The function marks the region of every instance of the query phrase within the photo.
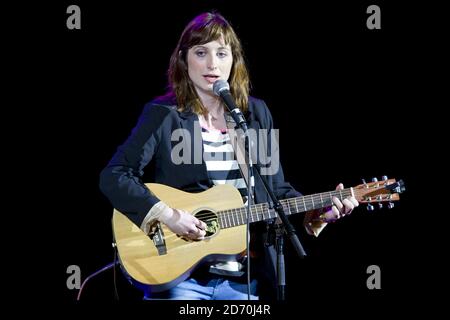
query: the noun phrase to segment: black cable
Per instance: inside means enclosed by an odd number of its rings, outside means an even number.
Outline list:
[[[116,269],[115,265],[118,264],[117,257],[117,248],[115,244],[114,247],[114,263],[113,274],[113,278],[114,290],[115,298],[118,302],[120,300],[119,297],[117,288],[116,277],[117,279],[116,273]]]
[[[116,262],[115,260],[114,262],[109,264],[97,271],[92,274],[85,279],[82,284],[78,293],[77,297],[77,301],[79,301],[81,296],[82,291],[86,283],[93,277],[104,271],[105,271],[115,266]]]

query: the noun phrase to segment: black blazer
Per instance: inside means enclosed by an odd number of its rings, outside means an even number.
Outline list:
[[[143,184],[142,177],[144,173],[144,169],[151,161],[154,169],[154,182],[174,187],[185,191],[196,192],[206,190],[214,185],[208,176],[205,163],[201,154],[193,152],[184,156],[191,160],[187,163],[175,164],[171,158],[173,148],[178,144],[176,151],[183,156],[182,148],[184,144],[186,150],[194,150],[194,144],[201,148],[203,147],[200,128],[197,115],[191,112],[178,112],[175,103],[169,100],[160,98],[146,104],[137,124],[128,139],[119,148],[109,163],[102,171],[100,177],[100,188],[116,209],[127,215],[129,219],[139,226],[153,205],[160,200],[149,192]],[[257,129],[273,129],[273,123],[271,115],[264,101],[250,97],[249,102],[249,110],[246,115],[250,128]],[[265,176],[279,199],[301,196],[289,183],[285,182],[282,169],[280,164],[277,174]],[[261,181],[255,176],[255,203],[270,202]],[[184,137],[181,130],[180,140],[171,141],[172,132],[177,129],[187,129],[191,137]],[[257,159],[259,167],[267,167],[267,157]],[[259,153],[259,148],[266,148],[258,141],[258,155],[268,155],[270,148]],[[271,145],[270,133],[267,141]]]
[[[102,171],[100,177],[100,188],[115,208],[122,212],[139,227],[152,206],[160,200],[149,191],[143,184],[144,167],[152,168],[153,174],[152,182],[160,183],[186,191],[193,192],[202,191],[214,186],[208,176],[205,163],[203,159],[203,146],[200,128],[197,115],[191,112],[178,112],[176,102],[163,98],[159,98],[146,104],[137,124],[128,138],[119,148],[109,163]],[[266,296],[273,298],[275,273],[274,267],[275,253],[273,246],[264,246],[267,236],[265,224],[253,224],[252,229],[252,251],[261,253],[252,265],[252,274],[268,285],[267,293],[260,292],[262,297]],[[268,148],[259,153],[259,148],[266,148],[258,137],[257,148],[258,155],[256,169],[267,167],[269,152],[271,144],[270,131],[273,127],[272,117],[264,101],[250,97],[246,117],[250,128],[256,129],[267,129]],[[281,164],[279,170],[272,175],[265,176],[279,199],[295,197],[302,195],[285,181]],[[185,146],[186,150],[194,150],[194,144],[201,147],[201,154],[196,156],[194,151],[187,154],[179,153],[187,159],[191,159],[186,163],[176,164],[171,160],[171,155],[174,148],[179,151],[180,146]],[[255,203],[270,202],[261,181],[255,175]],[[181,134],[182,139],[171,142],[172,132],[177,129],[185,129],[189,132],[191,139]]]

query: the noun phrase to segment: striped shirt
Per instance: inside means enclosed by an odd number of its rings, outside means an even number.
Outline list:
[[[202,135],[204,151],[204,158],[209,178],[211,179],[214,185],[227,184],[231,185],[238,189],[245,203],[247,198],[247,187],[244,178],[243,178],[236,159],[233,147],[230,141],[230,137],[227,131],[211,130],[202,127]]]
[[[241,173],[228,132],[227,131],[211,130],[202,127],[202,136],[204,151],[204,158],[209,178],[213,181],[214,185],[229,184],[237,188],[243,198],[244,203],[247,204],[247,185]],[[244,267],[240,261],[228,261],[215,263],[210,266],[210,272],[223,275],[234,276],[240,276],[244,274]]]

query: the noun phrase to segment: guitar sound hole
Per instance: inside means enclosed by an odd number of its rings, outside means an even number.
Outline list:
[[[200,220],[204,222],[207,226],[205,230],[206,232],[205,239],[212,236],[218,232],[219,230],[218,218],[216,214],[213,212],[206,210],[202,210],[194,214],[195,217]]]

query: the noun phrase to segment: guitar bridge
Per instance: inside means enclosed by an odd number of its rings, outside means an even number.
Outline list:
[[[164,238],[164,234],[162,229],[160,225],[160,223],[156,223],[149,234],[150,239],[152,240],[154,244],[158,251],[158,255],[163,255],[167,254],[167,250],[166,245]]]

